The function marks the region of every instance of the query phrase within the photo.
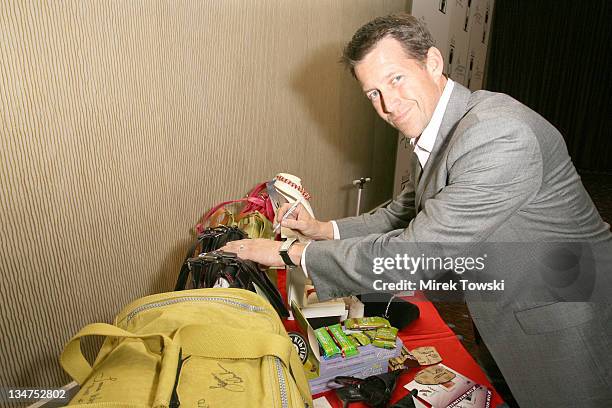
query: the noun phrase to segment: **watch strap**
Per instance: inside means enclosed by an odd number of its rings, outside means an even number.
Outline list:
[[[279,250],[279,254],[285,264],[285,265],[290,266],[297,266],[296,265],[291,259],[288,253],[290,247],[296,242],[297,242],[297,238],[293,237],[289,238],[283,242]]]

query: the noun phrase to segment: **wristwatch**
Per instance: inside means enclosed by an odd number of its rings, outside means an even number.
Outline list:
[[[284,263],[288,266],[296,266],[291,259],[288,253],[290,247],[296,242],[297,242],[297,238],[293,237],[291,238],[287,238],[282,244],[279,250],[279,254],[281,257]]]

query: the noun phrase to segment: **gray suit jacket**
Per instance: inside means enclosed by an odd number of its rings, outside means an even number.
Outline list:
[[[306,252],[306,267],[321,299],[355,293],[372,292],[373,258],[393,257],[399,252],[416,257],[422,254],[418,243],[457,243],[574,241],[595,243],[601,247],[612,248],[612,236],[608,225],[602,220],[582,184],[568,155],[564,140],[558,131],[541,116],[507,95],[481,91],[474,93],[455,83],[434,148],[419,179],[408,185],[392,203],[375,213],[337,220],[341,240],[312,242]],[[546,265],[535,265],[530,257],[517,255],[510,263],[490,268],[488,277],[507,280],[510,288],[490,301],[480,298],[477,292],[464,293],[475,323],[521,407],[566,407],[612,406],[612,308],[610,304],[610,263],[593,269],[587,278],[578,277],[577,282],[588,282],[587,291],[597,293],[597,302],[584,302],[585,298],[573,298],[567,288],[559,287],[558,280],[568,279],[562,272],[547,284]],[[405,278],[415,281],[440,277],[440,271],[422,269],[408,276],[405,270],[388,270],[384,276],[385,281],[398,281]]]

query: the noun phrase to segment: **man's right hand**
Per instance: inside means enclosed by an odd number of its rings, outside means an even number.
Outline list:
[[[296,208],[281,224],[284,227],[297,231],[307,238],[315,240],[329,240],[333,239],[333,227],[331,222],[321,222],[312,217],[305,207],[299,204]],[[276,217],[276,221],[280,222],[285,213],[289,210],[291,204],[286,203],[279,208]]]

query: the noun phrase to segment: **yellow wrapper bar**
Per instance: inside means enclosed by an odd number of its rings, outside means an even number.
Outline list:
[[[337,324],[328,327],[327,329],[332,336],[336,343],[340,347],[343,357],[351,357],[359,354],[357,347],[348,339],[346,335],[342,330],[341,324]]]
[[[322,327],[315,330],[315,335],[317,339],[323,350],[323,356],[325,360],[340,356],[341,351],[340,350],[328,332],[326,327]]]

